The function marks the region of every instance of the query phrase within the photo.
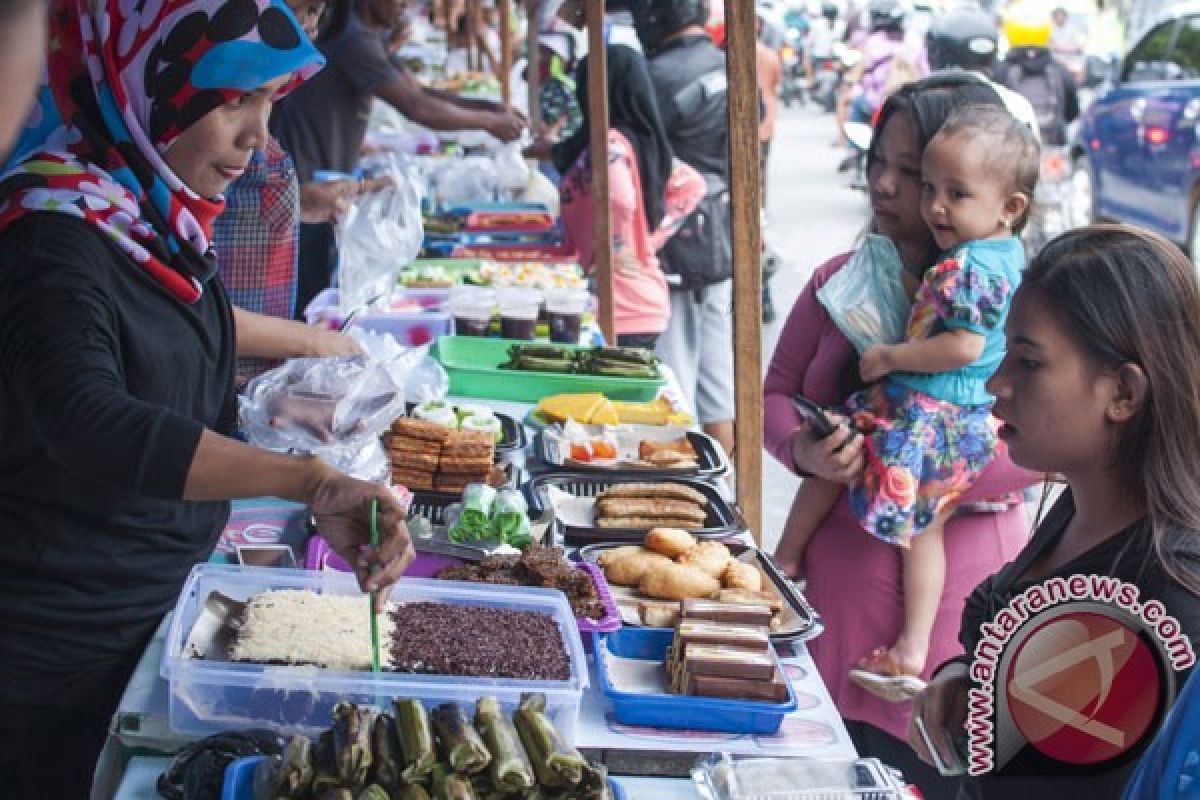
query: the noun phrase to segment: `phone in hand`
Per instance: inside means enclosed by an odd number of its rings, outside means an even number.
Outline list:
[[[827,438],[837,430],[837,426],[828,416],[824,408],[802,395],[798,394],[792,397],[794,406],[797,412],[809,425],[814,435],[818,440]]]
[[[917,715],[913,718],[914,724],[931,756],[938,771],[942,776],[949,777],[960,776],[966,774],[966,759],[961,751],[965,749],[960,741],[952,740],[954,750],[952,763],[947,764],[943,758],[941,752],[934,746],[924,721],[921,716]]]

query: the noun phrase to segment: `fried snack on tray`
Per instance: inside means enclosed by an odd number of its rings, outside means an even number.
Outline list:
[[[399,417],[392,423],[391,430],[394,434],[408,438],[443,443],[450,437],[452,431],[448,428],[437,423],[410,417]]]
[[[707,512],[701,507],[686,501],[663,498],[641,498],[618,496],[620,497],[604,497],[596,502],[597,517],[635,516],[686,519],[702,522],[707,518]]]
[[[628,545],[603,551],[597,557],[596,562],[602,570],[607,570],[608,566],[624,556],[639,553],[647,552],[646,548],[639,545]]]
[[[644,542],[646,548],[669,557],[673,558],[686,552],[697,544],[696,538],[685,530],[673,528],[660,527],[651,530],[646,536]]]
[[[693,468],[698,466],[698,462],[693,458],[669,451],[654,453],[641,459],[634,463],[652,468],[667,469],[676,469]]]
[[[680,617],[680,606],[678,602],[651,601],[639,601],[637,607],[639,617],[644,625],[651,627],[675,627]]]
[[[397,451],[390,451],[389,456],[392,466],[398,470],[406,470],[432,472],[437,468],[439,459],[437,455],[432,453]]]
[[[630,498],[660,498],[687,501],[702,506],[707,506],[708,500],[703,493],[682,484],[666,482],[661,483],[639,482],[614,484],[597,496],[598,500],[621,497]]]
[[[660,517],[656,518],[633,516],[626,516],[601,518],[596,520],[597,527],[604,529],[619,529],[646,530],[661,526],[666,526],[688,530],[702,530],[706,524],[702,521],[698,522],[690,519]]]
[[[783,610],[783,603],[781,598],[775,594],[763,591],[753,591],[742,589],[723,589],[717,595],[715,599],[723,603],[768,606],[775,614]]]
[[[716,579],[720,579],[725,572],[732,557],[728,548],[723,543],[712,541],[705,541],[697,544],[677,558],[677,562],[682,565],[694,567]]]
[[[627,554],[615,560],[604,568],[606,579],[613,584],[624,586],[636,586],[647,572],[673,563],[670,559],[663,555],[642,550],[642,552]]]
[[[671,441],[640,441],[639,446],[639,458],[645,460],[653,462],[656,456],[667,455],[693,460],[697,458],[697,454],[689,439],[685,436]]]
[[[730,559],[724,573],[720,576],[723,586],[727,589],[740,589],[758,592],[762,590],[762,573],[755,565],[736,560]]]
[[[642,593],[654,598],[676,600],[691,598],[705,598],[713,596],[721,587],[717,579],[694,567],[669,562],[646,572],[639,584],[639,589]]]

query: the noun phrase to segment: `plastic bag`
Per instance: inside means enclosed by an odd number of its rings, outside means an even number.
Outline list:
[[[438,197],[442,205],[494,200],[498,186],[498,179],[495,165],[492,159],[480,156],[470,156],[451,163],[443,169],[437,179],[437,189]]]
[[[518,141],[504,145],[498,149],[493,161],[498,189],[512,191],[523,191],[528,185],[530,172],[529,167],[522,154],[522,144]]]
[[[902,280],[904,268],[894,244],[884,236],[869,234],[848,262],[817,291],[817,297],[839,329],[860,353],[873,344],[894,344],[904,340],[911,305]]]
[[[341,471],[366,480],[387,481],[389,463],[378,437],[404,410],[404,396],[401,361],[386,363],[365,354],[351,357],[293,360],[252,380],[239,400],[242,428],[249,443],[269,450],[318,455]]]
[[[392,179],[392,185],[385,189],[360,196],[343,217],[338,227],[340,305],[344,310],[357,308],[390,291],[401,268],[415,258],[420,250],[424,236],[419,197],[415,188],[415,181],[402,169],[397,159],[389,155],[378,157],[372,171],[375,175],[386,174]]]

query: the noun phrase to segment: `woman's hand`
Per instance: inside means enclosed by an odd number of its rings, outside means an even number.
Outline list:
[[[792,435],[792,459],[798,471],[832,482],[849,485],[860,475],[865,466],[862,435],[850,428],[845,418],[829,412],[828,417],[838,425],[835,431],[824,439],[815,439],[808,423],[803,421]]]
[[[913,711],[908,730],[908,742],[920,759],[931,766],[936,766],[922,736],[916,727],[915,719],[920,717],[931,741],[940,754],[942,764],[955,764],[959,759],[950,740],[952,736],[965,735],[969,681],[967,664],[959,662],[953,662],[942,669],[913,701]]]
[[[498,112],[488,112],[488,117],[485,128],[489,133],[504,142],[510,142],[519,138],[525,127],[525,122],[520,115],[510,110],[506,110]]]
[[[364,592],[379,591],[376,611],[381,611],[391,586],[397,582],[416,555],[405,523],[406,513],[391,490],[382,486],[348,477],[321,461],[316,478],[308,495],[308,502],[316,517],[317,529],[340,557],[352,566]],[[370,547],[371,500],[378,501],[378,522],[379,544],[375,549]]]
[[[357,341],[349,335],[316,326],[306,326],[304,349],[305,356],[315,358],[356,356],[362,353],[361,347]]]
[[[864,350],[860,358],[860,375],[865,382],[872,383],[884,377],[894,371],[891,345],[873,345]]]
[[[351,180],[339,180],[335,181],[305,183],[300,185],[300,218],[302,223],[315,224],[333,222],[348,209],[348,199],[358,193],[359,182]]]

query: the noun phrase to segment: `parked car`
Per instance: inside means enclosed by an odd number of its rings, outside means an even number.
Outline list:
[[[1073,146],[1073,205],[1078,225],[1095,219],[1121,221],[1154,230],[1182,245],[1195,259],[1200,258],[1200,2],[1193,0],[1173,6],[1144,32],[1120,65],[1111,84],[1102,88],[1083,116]]]

